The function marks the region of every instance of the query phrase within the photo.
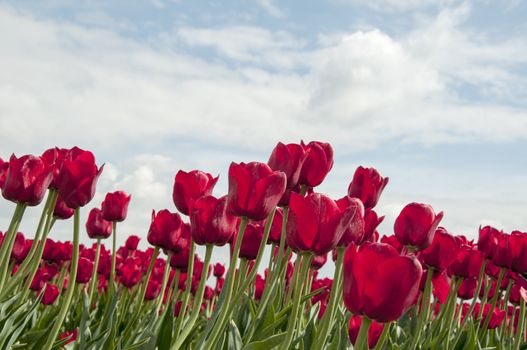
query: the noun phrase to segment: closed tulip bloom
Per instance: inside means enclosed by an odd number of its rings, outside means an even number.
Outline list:
[[[473,298],[475,294],[477,287],[478,280],[475,278],[471,278],[467,279],[463,279],[460,286],[458,290],[458,297],[461,299],[468,300]]]
[[[184,224],[182,230],[181,235],[176,244],[176,248],[173,253],[170,260],[170,264],[172,268],[177,269],[183,272],[187,271],[190,253],[191,239],[190,229],[190,225]]]
[[[494,248],[497,244],[497,236],[502,232],[490,226],[483,226],[485,227],[480,227],[479,231],[478,244],[477,242],[478,249],[484,253],[486,258],[490,258],[494,252]]]
[[[248,260],[255,260],[258,254],[259,249],[263,236],[264,227],[260,224],[248,223],[243,237],[240,249],[239,256],[240,258],[244,258]],[[231,244],[231,252],[233,248]],[[233,243],[235,240],[233,238]]]
[[[59,295],[59,291],[56,285],[47,283],[45,288],[44,291],[43,298],[42,296],[41,303],[44,305],[51,305],[55,302]]]
[[[346,229],[344,233],[338,243],[338,246],[345,247],[352,243],[358,244],[361,243],[364,238],[365,225],[364,216],[364,207],[361,201],[356,198],[352,198],[348,196],[344,196],[344,197],[336,201],[336,205],[337,204],[341,211],[350,208],[356,214],[354,214],[349,226]]]
[[[453,263],[449,267],[448,269],[451,275],[467,278],[477,278],[483,262],[484,257],[483,253],[479,251],[474,248],[467,246],[461,246]]]
[[[396,249],[399,253],[401,253],[404,247],[397,239],[395,236],[396,235],[390,235],[388,236],[383,236],[380,240],[381,243],[389,244],[390,245]]]
[[[389,180],[389,177],[383,178],[375,168],[366,168],[359,166],[355,172],[352,180],[348,188],[348,195],[353,198],[357,198],[361,200],[366,208],[371,208],[375,207],[383,191]]]
[[[117,271],[118,278],[121,284],[128,288],[131,288],[138,284],[141,279],[142,275],[142,264],[141,259],[136,258],[132,257],[127,257],[124,261],[119,267]]]
[[[454,238],[447,230],[440,226],[435,232],[433,240],[430,246],[420,252],[420,257],[425,264],[435,268],[440,271],[444,270],[456,259],[459,246]]]
[[[17,262],[17,263],[21,263],[26,257],[29,252],[31,245],[33,241],[31,240],[26,240],[23,234],[24,233],[18,232],[15,237],[15,239],[11,253],[11,258]]]
[[[131,195],[129,195],[123,191],[116,191],[111,193],[107,193],[101,205],[101,207],[103,214],[103,218],[108,221],[115,222],[121,222],[125,220],[127,216],[128,208],[129,203],[131,199]]]
[[[227,199],[229,209],[235,216],[244,216],[257,221],[265,219],[277,205],[285,190],[286,184],[286,177],[284,173],[280,171],[273,171],[266,163],[253,162],[248,163],[231,163],[229,170],[229,187]]]
[[[314,193],[304,197],[293,192],[291,195],[289,217],[286,228],[286,237],[288,246],[294,251],[298,253],[303,252],[310,252],[316,255],[323,255],[335,248],[345,231],[350,225],[352,219],[355,214],[355,209],[351,206],[342,211],[333,199],[319,193]]]
[[[129,251],[133,251],[137,250],[139,242],[140,242],[140,237],[139,237],[136,235],[129,235],[125,242],[125,246]]]
[[[2,194],[5,199],[15,202],[25,204],[29,206],[37,206],[43,199],[52,179],[52,174],[51,169],[40,157],[36,157],[32,155],[26,155],[18,158],[13,154],[10,158],[8,168],[2,190]]]
[[[190,219],[192,239],[199,245],[209,244],[219,246],[225,245],[232,237],[236,229],[236,224],[238,219],[227,210],[227,197],[225,196],[218,198],[210,195],[203,196],[196,200],[191,207],[189,214]]]
[[[187,172],[181,170],[176,174],[173,189],[173,201],[178,211],[185,215],[189,215],[190,206],[192,202],[205,195],[211,195],[214,187],[218,180],[218,176],[214,178],[211,174],[198,170],[194,170]]]
[[[301,168],[305,158],[306,153],[302,145],[292,143],[287,145],[279,142],[274,149],[267,163],[273,171],[283,171],[287,179],[286,191],[280,201],[279,205],[288,205],[291,191],[297,186]]]
[[[80,258],[79,258],[77,275],[76,278],[76,282],[79,283],[88,283],[90,280],[93,269],[93,262],[86,258],[82,257]]]
[[[1,191],[5,183],[6,178],[8,169],[9,167],[9,163],[4,161],[1,157],[0,159],[0,191]]]
[[[53,213],[53,217],[57,219],[65,220],[70,218],[72,217],[74,213],[74,209],[68,207],[64,201],[60,196],[58,196]]]
[[[86,229],[88,236],[92,239],[104,239],[110,237],[112,232],[112,223],[104,219],[102,210],[98,208],[94,208],[90,210],[86,224]]]
[[[175,213],[172,213],[166,209],[160,211],[156,214],[154,210],[152,213],[152,221],[147,235],[147,239],[150,244],[156,247],[175,252],[178,239],[180,238],[184,224],[179,214]]]
[[[152,278],[151,277],[148,283],[145,295],[145,300],[152,300],[156,299],[159,295],[161,291],[161,284],[157,281]]]
[[[41,157],[45,162],[52,170],[53,179],[52,180],[49,187],[54,189],[58,189],[59,184],[60,180],[60,173],[64,160],[72,158],[69,149],[55,147],[47,150],[43,153]]]
[[[315,187],[321,184],[333,166],[333,150],[331,144],[316,141],[312,141],[306,145],[302,140],[301,145],[305,152],[305,158],[300,171],[298,182],[300,185],[304,185],[308,187]]]
[[[91,152],[83,150],[75,146],[70,152],[69,156],[64,161],[59,174],[58,187],[58,192],[68,207],[75,209],[84,206],[91,201],[95,193],[98,179],[103,170],[104,165],[98,168],[95,162],[95,157]]]
[[[277,246],[280,242],[282,230],[283,212],[282,208],[277,208],[274,215],[267,243],[269,244],[273,243]]]
[[[325,264],[327,261],[327,254],[323,254],[325,255],[318,255],[314,256],[311,262],[311,268],[314,270],[318,270],[322,268]]]
[[[511,236],[507,234],[503,233],[499,233],[496,235],[497,243],[494,247],[492,255],[492,260],[495,265],[505,268],[510,269],[512,265],[513,259],[513,248],[511,244],[512,242],[510,238]]]
[[[432,242],[436,230],[443,216],[443,211],[436,214],[430,205],[418,203],[411,203],[405,206],[395,221],[394,228],[395,234],[398,240],[405,246],[411,246],[421,250],[429,246]]]
[[[493,308],[491,304],[486,303],[483,308],[482,315],[482,319],[480,323],[482,327],[484,325],[484,321],[489,313],[490,311],[491,315],[490,321],[488,325],[488,329],[494,329],[498,327],[503,321],[505,319],[506,313],[505,311],[500,309],[497,307]],[[478,315],[480,311],[481,305],[480,303],[477,303],[474,309],[473,315]]]
[[[217,263],[214,265],[213,274],[216,278],[222,278],[225,272],[225,267],[224,265],[220,263]]]
[[[371,241],[375,241],[376,230],[379,225],[384,221],[385,216],[381,216],[379,217],[377,213],[372,209],[365,209],[364,216],[364,234],[361,242]]]
[[[363,315],[378,322],[385,323],[399,319],[415,302],[419,291],[419,284],[422,274],[422,267],[414,256],[401,256],[394,248],[387,244],[366,242],[356,250],[355,245],[350,245],[346,252],[344,260],[343,287],[344,302],[347,308],[355,314]]]
[[[527,233],[518,231],[513,231],[510,238],[511,242],[511,246],[513,258],[512,263],[512,269],[517,272],[522,274],[527,272]]]
[[[372,322],[368,330],[368,347],[373,348],[375,347],[381,335],[385,325],[377,322]],[[354,345],[356,341],[362,324],[362,317],[357,315],[352,315],[349,322],[349,327],[348,329],[350,342]]]

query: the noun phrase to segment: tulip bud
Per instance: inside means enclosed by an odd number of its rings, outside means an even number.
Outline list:
[[[355,172],[352,180],[348,188],[348,195],[353,198],[357,198],[361,200],[365,208],[371,208],[375,207],[384,189],[388,182],[389,178],[383,178],[375,168],[366,168],[359,166]]]
[[[200,197],[206,195],[211,195],[214,187],[218,180],[218,177],[213,178],[211,174],[197,170],[193,170],[187,173],[181,170],[176,175],[173,190],[173,201],[178,211],[185,215],[189,215],[191,203]]]
[[[44,290],[44,294],[40,302],[44,305],[51,305],[55,302],[59,295],[59,291],[56,285],[50,284],[46,284],[46,286]]]
[[[112,223],[104,219],[102,210],[98,208],[93,208],[89,213],[88,218],[86,224],[86,228],[88,235],[91,239],[104,239],[110,237],[112,232]]]
[[[223,246],[231,239],[236,229],[237,218],[227,211],[227,197],[216,198],[212,196],[202,196],[193,203],[189,212],[192,238],[199,245],[211,244],[218,246]]]
[[[108,221],[115,222],[121,222],[125,220],[127,215],[129,202],[130,202],[131,196],[122,191],[118,191],[111,193],[107,193],[105,198],[101,205],[101,207],[103,214],[103,218]]]
[[[411,246],[421,250],[429,246],[432,242],[435,231],[439,224],[443,216],[443,212],[441,212],[436,215],[432,207],[426,204],[415,203],[411,203],[405,206],[395,221],[394,230],[397,238],[404,246]]]
[[[333,166],[333,150],[330,144],[316,141],[313,141],[306,145],[302,140],[301,145],[305,152],[305,159],[302,165],[300,172],[298,183],[310,187],[315,187],[321,184]]]
[[[147,236],[148,242],[154,246],[171,251],[177,251],[177,242],[181,236],[182,230],[184,224],[179,214],[170,212],[166,209],[160,211],[156,214],[154,210],[152,213],[152,221]]]

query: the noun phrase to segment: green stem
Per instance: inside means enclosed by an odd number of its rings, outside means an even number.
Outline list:
[[[179,314],[177,318],[176,323],[174,335],[177,337],[178,336],[186,314],[191,288],[192,280],[194,265],[194,259],[195,245],[193,240],[191,244],[187,269],[187,276],[185,286],[185,290],[182,297],[182,303]]]
[[[515,350],[519,350],[522,343],[525,338],[525,325],[526,307],[526,303],[523,297],[520,297],[520,312],[518,322],[516,337],[514,344],[514,348]]]
[[[173,253],[168,252],[167,255],[167,259],[166,261],[162,284],[160,293],[157,297],[156,311],[155,314],[157,316],[162,305],[166,287],[167,284],[171,266],[170,265],[170,261],[172,254]]]
[[[433,267],[429,266],[427,273],[424,292],[422,296],[421,305],[416,332],[413,338],[412,344],[410,349],[415,349],[417,346],[420,339],[421,334],[424,328],[428,322],[430,303],[430,299],[432,287]]]
[[[25,210],[27,206],[22,203],[17,203],[7,232],[5,234],[2,245],[0,247],[0,295],[2,295],[2,291],[5,284],[8,272],[11,253],[15,240],[17,232]]]
[[[370,319],[365,316],[362,319],[360,330],[355,343],[354,350],[366,350],[369,348],[368,345],[368,334],[369,328],[372,322]]]
[[[493,311],[495,308],[498,301],[499,295],[500,297],[500,286],[503,279],[507,270],[506,268],[501,268],[495,288],[495,292],[492,299],[491,300],[490,305],[491,303],[491,308],[488,313],[485,319],[482,327],[480,331],[481,331],[480,338],[481,339],[486,332],[492,316]],[[481,304],[481,308],[484,308],[485,304]]]
[[[111,267],[110,274],[108,282],[108,288],[109,294],[110,296],[114,295],[115,291],[115,278],[116,260],[116,256],[117,246],[116,242],[117,234],[117,222],[115,221],[111,223],[113,228],[112,231],[112,254]]]
[[[80,216],[80,208],[76,208],[74,212],[74,222],[73,245],[73,251],[72,255],[68,286],[58,315],[55,319],[53,327],[47,338],[46,343],[43,348],[45,350],[50,350],[52,347],[58,335],[64,320],[68,312],[75,288],[76,282],[75,284],[78,266],[79,248],[79,238]]]
[[[373,350],[382,350],[387,337],[390,331],[390,330],[392,323],[388,323],[384,325],[383,330],[380,337],[377,342]]]
[[[99,263],[101,244],[101,239],[99,238],[98,237],[97,241],[95,257],[92,274],[89,287],[89,307],[91,308],[94,293],[98,286],[97,285],[98,274],[97,273]]]
[[[510,294],[513,283],[513,279],[509,279],[504,300],[503,303],[503,311],[504,309],[506,316],[508,312],[508,303],[510,298]],[[501,341],[503,342],[505,338],[504,334],[505,332],[507,320],[505,319],[500,326],[500,331],[499,333]]]

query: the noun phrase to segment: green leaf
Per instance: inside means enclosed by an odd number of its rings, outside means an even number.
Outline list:
[[[159,332],[157,335],[156,345],[159,350],[169,350],[172,343],[172,339],[173,335],[172,334],[174,326],[174,317],[172,313],[174,305],[172,300],[168,307],[170,308],[165,314],[160,327]]]
[[[284,341],[286,334],[287,333],[281,333],[273,336],[266,338],[268,339],[252,342],[250,343],[244,347],[243,346],[243,350],[266,350],[271,349],[279,345]]]
[[[229,323],[228,332],[227,345],[227,349],[230,350],[240,350],[242,347],[242,339],[238,329],[235,323],[231,320]]]

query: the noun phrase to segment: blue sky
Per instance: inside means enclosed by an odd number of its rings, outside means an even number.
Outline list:
[[[266,160],[277,141],[321,140],[333,143],[336,160],[334,169],[319,190],[338,198],[343,195],[357,165],[374,166],[391,179],[377,210],[387,218],[381,227],[382,234],[391,234],[394,218],[407,202],[424,202],[445,213],[444,225],[453,232],[476,237],[478,225],[490,223],[506,230],[527,229],[527,23],[527,1],[387,0],[261,1],[4,1],[0,2],[0,157],[7,158],[10,153],[39,153],[47,147],[77,145],[94,151],[99,161],[107,164],[93,205],[98,205],[107,191],[123,189],[133,194],[129,217],[119,232],[146,235],[151,209],[172,208],[171,189],[176,170],[197,168],[221,175],[216,194],[226,193],[226,174],[230,161]],[[29,235],[40,209],[29,210],[21,229]],[[0,225],[6,226],[14,206],[0,202]],[[61,239],[69,237],[70,223],[59,223],[52,234]]]

